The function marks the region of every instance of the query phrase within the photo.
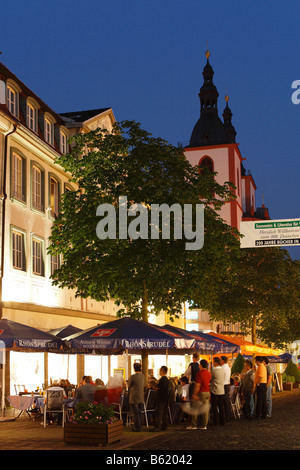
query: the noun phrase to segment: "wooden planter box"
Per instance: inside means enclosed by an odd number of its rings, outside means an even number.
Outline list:
[[[288,391],[292,390],[293,386],[294,385],[290,382],[283,382],[283,389],[284,391]]]
[[[123,429],[123,421],[119,420],[114,423],[110,424],[83,424],[65,423],[64,430],[64,441],[66,444],[81,445],[93,446],[93,445],[97,446],[101,445],[105,446],[112,443],[120,440],[122,435]]]
[[[300,384],[298,382],[294,382],[293,385],[293,389],[298,389]]]

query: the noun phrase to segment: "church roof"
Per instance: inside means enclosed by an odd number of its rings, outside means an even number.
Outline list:
[[[236,133],[231,121],[232,114],[230,109],[228,106],[228,96],[226,96],[226,107],[223,114],[224,122],[219,118],[218,111],[217,102],[219,94],[213,82],[214,71],[209,61],[210,53],[206,51],[207,62],[203,70],[203,75],[204,81],[199,93],[200,105],[200,117],[194,127],[191,135],[189,147],[197,147],[213,145],[221,145],[235,142],[235,137]]]

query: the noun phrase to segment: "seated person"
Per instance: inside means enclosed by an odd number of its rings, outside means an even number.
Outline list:
[[[98,377],[95,381],[95,387],[98,389],[106,389],[106,387],[103,381],[99,378]]]
[[[108,403],[119,403],[121,394],[125,387],[125,383],[122,377],[121,377],[117,375],[114,376],[109,378],[107,386],[107,395]]]
[[[179,379],[181,393],[179,397],[179,401],[176,401],[172,406],[172,422],[175,423],[179,423],[179,422],[185,415],[186,414],[182,412],[181,407],[182,403],[188,402],[190,401],[189,396],[189,386],[190,386],[188,378],[184,376]]]
[[[94,401],[94,397],[96,388],[91,382],[91,378],[88,376],[84,376],[82,380],[82,384],[78,389],[76,394],[76,398],[80,401]]]

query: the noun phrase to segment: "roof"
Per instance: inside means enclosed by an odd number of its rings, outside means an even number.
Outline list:
[[[42,111],[47,111],[54,116],[59,123],[63,124],[62,118],[51,108],[38,96],[28,87],[15,75],[2,63],[0,61],[0,78],[9,79],[13,80],[20,88],[23,95],[27,97],[31,97],[35,99],[39,104]]]
[[[111,109],[110,107],[106,107],[108,108],[103,108],[91,110],[77,111],[70,112],[64,113],[60,113],[59,112],[60,116],[65,117],[72,120],[72,121],[79,122],[84,122],[90,119]]]
[[[226,144],[230,143],[226,131],[225,127],[218,115],[214,114],[202,114],[200,118],[195,125],[191,136],[190,143],[190,147],[197,147],[213,145],[217,145]]]

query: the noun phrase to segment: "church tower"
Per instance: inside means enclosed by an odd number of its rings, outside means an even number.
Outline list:
[[[235,140],[236,136],[236,132],[232,122],[232,113],[228,105],[229,97],[225,95],[226,105],[223,114],[223,122],[218,115],[218,100],[219,94],[216,87],[213,82],[214,72],[209,60],[210,56],[209,50],[205,53],[207,61],[203,71],[203,84],[200,89],[199,95],[200,103],[200,117],[193,128],[189,145],[184,149],[186,157],[192,165],[209,168],[212,172],[217,173],[216,177],[219,184],[223,184],[229,181],[237,188],[234,191],[236,198],[223,206],[220,215],[227,223],[238,229],[243,216],[242,199],[242,157],[239,150],[238,145]]]
[[[207,61],[203,71],[203,84],[198,95],[200,100],[200,117],[193,128],[189,145],[184,150],[187,158],[191,164],[206,168],[215,173],[218,183],[222,185],[226,182],[231,182],[235,187],[234,193],[235,199],[225,203],[220,212],[221,217],[229,224],[239,230],[241,221],[270,219],[268,209],[264,206],[256,208],[255,196],[256,186],[251,173],[244,168],[242,155],[236,142],[236,131],[232,123],[232,112],[228,105],[229,99],[228,95],[224,96],[226,104],[222,115],[223,122],[218,113],[218,100],[219,94],[213,82],[214,71],[209,61],[210,51],[205,51]]]

